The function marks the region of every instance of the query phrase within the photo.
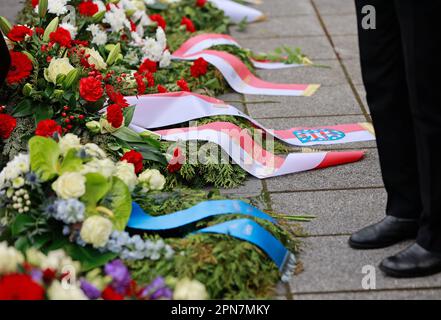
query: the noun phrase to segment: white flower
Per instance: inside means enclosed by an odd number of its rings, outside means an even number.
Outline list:
[[[113,224],[109,219],[96,215],[88,218],[84,221],[81,229],[80,234],[81,238],[87,243],[93,245],[93,247],[98,248],[103,247],[107,242],[109,238],[113,228]]]
[[[70,23],[66,22],[65,23],[61,23],[59,26],[65,29],[70,32],[72,40],[73,38],[74,40],[78,32],[78,28],[74,25]]]
[[[116,164],[116,169],[115,176],[122,180],[128,187],[130,191],[133,191],[137,183],[137,177],[135,173],[135,169],[133,164],[126,161],[121,161]]]
[[[32,247],[27,250],[26,251],[26,261],[30,264],[35,267],[41,268],[42,263],[47,257],[40,251]]]
[[[41,257],[36,256],[35,258],[37,261],[40,260],[38,266],[42,269],[51,269],[60,272],[65,272],[64,268],[73,268],[74,271],[77,272],[80,270],[80,263],[71,259],[71,257],[66,254],[64,250],[58,249],[59,250],[50,251],[47,256]],[[29,256],[27,251],[26,255]]]
[[[169,66],[171,62],[171,55],[169,51],[170,50],[166,50],[164,51],[159,64],[160,68],[165,68]]]
[[[68,172],[61,175],[56,181],[52,183],[52,188],[57,194],[57,196],[63,199],[78,198],[85,194],[86,189],[85,184],[86,180],[84,176],[77,172]]]
[[[106,10],[105,4],[102,1],[98,0],[94,0],[93,3],[95,3],[98,7],[98,12],[101,12]]]
[[[47,290],[47,295],[50,300],[88,300],[88,298],[77,284],[74,285],[70,284],[65,286],[59,281],[57,280],[52,282],[51,286]]]
[[[106,32],[101,29],[98,24],[92,24],[88,26],[86,30],[91,32],[92,36],[93,37],[91,42],[97,45],[105,45],[107,42],[107,36]]]
[[[22,263],[24,262],[24,258],[22,254],[13,247],[8,247],[7,243],[5,242],[1,242],[0,245],[0,276],[4,274],[12,273],[16,271],[17,271],[17,266]]]
[[[98,70],[102,70],[108,67],[107,66],[107,65],[102,57],[99,52],[92,48],[85,48],[85,54],[88,55],[86,54],[90,55],[88,59],[88,63],[91,64],[95,65],[95,68]]]
[[[60,150],[63,155],[66,155],[69,150],[72,149],[77,149],[81,148],[81,145],[80,138],[74,134],[70,133],[66,133],[63,137],[60,138],[58,145],[59,143]]]
[[[186,278],[179,280],[176,284],[175,289],[173,295],[173,300],[203,300],[208,299],[208,294],[204,285],[200,282],[196,280],[191,280]]]
[[[82,174],[93,173],[98,173],[107,178],[111,177],[113,174],[115,170],[115,165],[113,161],[109,159],[93,159],[93,160],[85,164],[82,171],[81,172]]]
[[[12,180],[12,187],[16,189],[17,189],[21,188],[24,184],[25,182],[24,178],[19,176]]]
[[[44,68],[44,76],[46,80],[55,84],[56,84],[57,76],[60,75],[67,75],[70,71],[74,70],[74,67],[70,64],[69,59],[70,58],[53,58],[50,62],[48,68]]]
[[[158,27],[156,30],[156,39],[159,45],[161,46],[162,50],[165,50],[167,46],[167,42],[166,35],[162,27]]]
[[[139,183],[142,187],[144,192],[146,192],[150,190],[162,190],[166,182],[166,180],[162,174],[156,169],[147,169],[139,175],[138,180]]]
[[[3,182],[3,187],[6,181],[10,181],[16,178],[22,174],[29,172],[30,168],[30,164],[29,155],[27,154],[18,154],[9,162],[1,172],[0,175],[0,187],[2,184],[2,180]]]
[[[123,8],[119,8],[113,4],[110,4],[110,10],[105,12],[105,16],[103,20],[104,23],[106,23],[110,24],[111,29],[113,32],[117,32],[121,31],[124,27],[126,27],[130,29],[130,23],[126,16],[126,14]]]
[[[58,16],[65,14],[68,11],[66,6],[68,2],[68,0],[48,0],[48,12],[52,14],[54,14]],[[35,12],[39,13],[38,12],[38,4],[35,9]]]
[[[142,52],[144,53],[143,60],[147,58],[153,61],[160,61],[163,51],[162,47],[156,40],[152,38],[149,38],[145,39],[144,44],[142,48]]]
[[[103,150],[97,145],[93,143],[88,143],[83,146],[83,148],[89,158],[90,157],[97,158],[101,159],[106,158],[106,154],[104,150]]]

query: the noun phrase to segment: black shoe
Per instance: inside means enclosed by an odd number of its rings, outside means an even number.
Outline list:
[[[426,249],[415,243],[406,249],[393,256],[387,258],[382,261],[379,267],[385,274],[392,277],[401,278],[421,277],[435,274],[441,272],[441,254],[428,251]]]
[[[370,249],[383,248],[395,244],[404,240],[417,238],[416,237],[418,230],[418,224],[417,220],[396,218],[392,216],[388,216],[378,223],[372,225],[364,228],[359,231],[352,234],[348,242],[350,246],[355,249]]]

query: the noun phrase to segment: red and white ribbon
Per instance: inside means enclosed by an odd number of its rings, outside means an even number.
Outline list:
[[[285,130],[274,130],[268,129],[255,120],[243,113],[233,106],[227,104],[221,100],[210,97],[188,92],[172,92],[174,93],[153,94],[149,95],[126,97],[129,104],[136,106],[131,124],[141,128],[148,129],[159,128],[202,118],[214,116],[226,115],[245,118],[259,128],[266,134],[276,137],[286,143],[297,146],[307,146],[336,144],[376,140],[370,125],[366,123],[346,124],[330,126],[310,127],[298,127]]]
[[[292,153],[284,157],[276,155],[262,148],[260,144],[256,143],[250,135],[239,127],[229,122],[214,122],[202,126],[196,127],[170,129],[155,131],[163,140],[176,142],[193,140],[198,141],[205,141],[214,143],[218,145],[230,156],[232,160],[246,171],[257,178],[262,179],[294,173],[344,164],[358,161],[364,157],[363,151],[339,152]],[[135,125],[129,125],[132,129],[138,132],[142,132],[146,130]]]
[[[208,34],[203,34],[197,35],[189,39],[181,45],[181,47],[174,52],[173,56],[177,58],[180,57],[190,56],[217,45],[230,45],[242,48],[240,45],[231,35],[210,33]],[[280,69],[296,67],[303,66],[302,64],[288,64],[281,62],[264,61],[260,60],[250,59],[255,67],[261,69]]]
[[[261,21],[266,19],[265,15],[260,11],[256,9],[249,7],[233,1],[227,0],[208,0],[217,6],[220,9],[224,11],[225,15],[229,17],[232,23],[239,23],[245,20],[248,22],[252,22]]]

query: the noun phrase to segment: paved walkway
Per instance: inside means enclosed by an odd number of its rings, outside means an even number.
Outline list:
[[[299,256],[305,271],[293,278],[290,284],[279,288],[279,298],[284,299],[422,299],[441,299],[441,276],[410,280],[396,280],[384,277],[377,268],[376,291],[367,291],[362,288],[362,267],[370,264],[376,267],[382,258],[399,250],[408,244],[404,244],[383,250],[357,251],[349,249],[346,243],[349,234],[361,227],[378,220],[384,215],[385,195],[381,180],[375,143],[369,142],[341,146],[340,149],[359,148],[367,151],[366,158],[358,163],[261,181],[251,178],[246,185],[231,192],[244,196],[265,193],[267,197],[266,206],[276,211],[294,215],[309,214],[318,216],[313,222],[305,223],[304,227],[310,236],[305,239],[303,253]],[[302,48],[315,62],[331,66],[331,69],[313,68],[304,68],[269,71],[259,71],[260,77],[272,81],[302,83],[321,83],[322,87],[313,97],[290,97],[245,96],[230,94],[222,97],[227,100],[243,100],[243,110],[268,127],[282,129],[300,125],[319,125],[358,122],[369,120],[359,68],[353,0],[265,0],[259,8],[269,16],[268,21],[248,26],[246,32],[233,31],[233,36],[239,39],[242,45],[258,51],[266,51],[282,45]],[[1,15],[5,14],[12,20],[15,13],[22,5],[17,1],[0,0]],[[257,100],[271,100],[280,102],[275,104],[252,104]]]

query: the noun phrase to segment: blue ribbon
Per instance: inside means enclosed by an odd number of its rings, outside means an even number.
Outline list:
[[[240,200],[214,200],[202,202],[190,208],[166,215],[155,217],[148,214],[135,202],[132,203],[132,212],[127,226],[135,229],[153,231],[157,231],[175,229],[198,221],[212,216],[230,214],[237,214],[259,218],[275,223],[277,223],[273,218],[254,207]],[[282,275],[282,281],[288,281],[295,266],[295,257],[280,241],[256,222],[250,219],[236,219],[198,230],[194,233],[210,233],[223,234],[247,241],[255,245],[261,249],[272,259],[279,269]]]
[[[210,217],[218,215],[233,214],[247,215],[266,220],[275,223],[275,220],[270,216],[256,208],[240,200],[212,200],[208,201],[202,202],[190,208],[166,215],[155,217],[149,215],[135,202],[132,203],[132,212],[127,226],[131,228],[137,229],[157,231],[178,228],[198,221]]]

